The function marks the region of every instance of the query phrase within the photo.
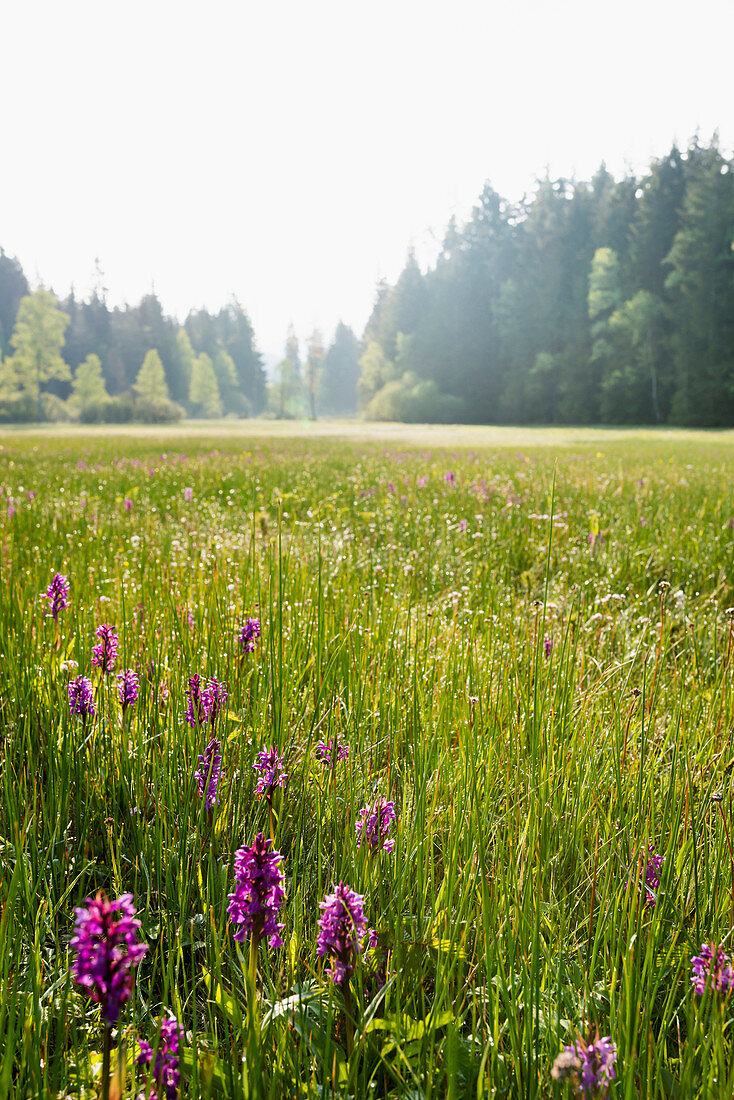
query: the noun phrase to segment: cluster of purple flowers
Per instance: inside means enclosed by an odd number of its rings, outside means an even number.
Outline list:
[[[187,705],[185,718],[188,724],[193,727],[206,721],[204,695],[207,685],[197,673],[188,678],[188,687],[186,693]]]
[[[640,867],[640,876],[644,883],[646,896],[645,897],[645,904],[651,908],[656,905],[656,895],[654,892],[659,887],[660,881],[660,873],[662,869],[663,857],[655,852],[655,847],[651,844],[648,849],[644,871]],[[629,881],[629,875],[624,888],[626,892]]]
[[[203,694],[204,698],[207,717],[209,723],[213,726],[225,706],[228,696],[228,691],[226,683],[220,682],[215,678],[211,678],[208,685]]]
[[[315,746],[315,755],[323,764],[326,768],[333,768],[337,763],[347,760],[349,755],[349,747],[346,743],[341,745],[335,740],[329,740],[327,743],[322,740]]]
[[[284,768],[283,758],[275,747],[270,749],[264,749],[259,751],[252,766],[253,770],[260,773],[256,786],[255,792],[256,798],[264,797],[268,803],[272,803],[275,787],[284,787],[289,776]]]
[[[364,898],[341,881],[334,889],[333,894],[327,894],[320,906],[322,910],[317,941],[317,952],[319,957],[328,956],[331,960],[329,975],[336,985],[344,986],[353,972],[356,959],[360,952],[360,940],[366,930],[367,924],[363,909]]]
[[[93,689],[91,681],[86,677],[81,675],[70,681],[68,688],[68,695],[71,715],[84,720],[95,715],[95,707],[93,699]]]
[[[192,728],[209,722],[213,727],[228,698],[227,684],[219,682],[216,678],[212,678],[208,681],[196,674],[188,678],[186,720]]]
[[[93,665],[105,673],[113,671],[116,660],[119,643],[119,639],[113,627],[107,624],[101,624],[95,632],[95,636],[100,640],[92,649],[92,657]]]
[[[571,1080],[577,1093],[587,1100],[606,1097],[609,1086],[615,1077],[616,1047],[609,1036],[599,1038],[597,1033],[597,1039],[587,1044],[581,1040],[566,1046],[556,1059],[551,1072],[552,1077],[556,1080]]]
[[[46,611],[47,616],[57,620],[60,612],[68,606],[70,587],[67,576],[56,573],[49,584],[46,593],[41,597],[49,601]]]
[[[244,652],[254,652],[258,640],[261,636],[261,626],[260,619],[251,617],[246,620],[240,632],[239,639],[239,643]]]
[[[656,890],[660,884],[660,874],[662,867],[663,859],[662,855],[655,853],[651,846],[649,858],[647,862],[645,870],[646,902],[649,906],[654,907],[656,903],[656,896],[652,891]]]
[[[217,803],[217,790],[220,777],[222,760],[221,751],[221,742],[213,737],[206,747],[204,754],[199,756],[199,768],[195,774],[199,796],[204,799],[205,808],[210,811]]]
[[[719,945],[703,943],[698,956],[693,956],[691,960],[693,969],[691,980],[695,990],[699,995],[703,994],[707,988],[720,992],[729,993],[734,987],[734,973],[729,958]]]
[[[357,848],[361,848],[362,840],[367,842],[368,849],[372,852],[382,850],[389,853],[394,849],[395,841],[389,838],[389,832],[392,821],[396,820],[394,801],[388,801],[380,795],[372,805],[368,804],[361,809],[356,825],[357,841]]]
[[[161,1021],[160,1031],[151,1086],[147,1093],[139,1095],[138,1100],[176,1100],[180,1080],[179,1059],[179,1046],[180,1032],[177,1020],[172,1016]],[[137,1065],[146,1070],[152,1065],[154,1054],[154,1047],[145,1040],[140,1040],[140,1052],[136,1060]]]
[[[264,839],[263,834],[259,832],[252,847],[239,849],[235,856],[235,890],[229,896],[228,914],[232,922],[241,926],[233,937],[242,943],[246,936],[252,936],[257,943],[267,936],[272,947],[282,946],[280,932],[285,925],[277,922],[277,915],[285,896],[283,887],[285,879],[281,868],[282,854],[272,849],[272,841]]]
[[[137,701],[139,694],[139,675],[133,670],[129,669],[117,674],[118,687],[118,697],[124,712],[128,706],[132,705]]]
[[[108,1027],[116,1025],[123,1004],[131,997],[134,981],[134,970],[139,964],[148,947],[137,939],[141,921],[136,920],[132,894],[124,894],[111,902],[100,892],[94,898],[90,897],[85,900],[86,907],[76,908],[75,935],[69,943],[76,955],[71,969],[75,980],[102,1009],[102,1014]]]

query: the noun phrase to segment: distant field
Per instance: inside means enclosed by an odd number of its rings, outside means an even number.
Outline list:
[[[422,444],[440,447],[468,446],[475,447],[563,447],[612,441],[632,443],[636,441],[667,443],[717,442],[724,444],[734,444],[734,430],[710,431],[665,428],[517,427],[462,425],[415,425],[390,422],[372,422],[327,419],[314,421],[242,420],[223,419],[215,421],[189,420],[178,424],[145,427],[140,425],[110,425],[84,426],[61,424],[38,426],[0,426],[0,438],[37,435],[52,437],[127,438],[215,438],[240,439],[337,438],[346,440]]]
[[[550,1075],[563,1046],[607,1035],[616,1058],[611,1097],[729,1097],[734,1093],[733,1012],[726,961],[706,967],[704,943],[734,956],[732,609],[734,605],[734,432],[433,427],[333,422],[224,421],[161,427],[0,431],[0,1096],[97,1096],[106,1057],[121,1070],[109,1096],[148,1096],[156,1062],[135,1065],[143,1041],[163,1047],[159,1021],[173,1015],[179,1034],[182,1097],[561,1097],[572,1089]],[[106,993],[75,983],[74,911],[98,891],[132,895],[147,949],[114,1025],[105,1026]],[[282,855],[285,898],[276,915],[283,946],[270,946],[256,922],[240,944],[228,911],[235,886],[235,853],[262,833]],[[335,973],[334,940],[319,926],[324,898],[340,882],[362,896],[366,926],[346,924]],[[257,798],[259,752],[275,748],[284,757],[285,785]],[[115,629],[120,649],[107,672],[92,657],[103,623]],[[95,714],[71,713],[69,687],[86,676]],[[225,683],[227,702],[195,709],[197,674],[201,691]],[[68,607],[42,598],[56,572],[69,579]],[[138,698],[122,706],[118,673],[136,676]],[[222,761],[214,804],[206,804],[212,778],[212,740]],[[380,797],[392,806],[384,817],[369,825]]]

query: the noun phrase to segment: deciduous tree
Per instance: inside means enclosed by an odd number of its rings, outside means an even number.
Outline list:
[[[72,384],[72,393],[69,399],[69,404],[81,411],[91,407],[103,405],[109,398],[105,384],[100,359],[96,354],[90,353],[82,363],[77,367]]]
[[[202,352],[195,360],[192,373],[189,397],[190,402],[197,414],[209,417],[216,417],[221,415],[222,409],[219,388],[211,357],[207,354]]]
[[[61,355],[65,333],[70,318],[59,308],[55,294],[41,286],[34,293],[23,298],[19,304],[14,330],[10,342],[13,349],[13,367],[22,390],[37,401],[39,421],[41,418],[41,386],[52,379],[67,380],[71,377],[69,368]]]
[[[137,375],[133,388],[141,399],[151,402],[165,402],[170,399],[169,390],[166,382],[164,368],[159,354],[156,349],[150,349],[146,354],[141,367]]]
[[[310,419],[315,420],[317,416],[317,398],[325,357],[322,334],[316,329],[310,337],[308,342],[304,381],[309,405]]]

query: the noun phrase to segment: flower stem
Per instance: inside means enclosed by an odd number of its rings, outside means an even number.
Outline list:
[[[103,1051],[102,1078],[101,1100],[109,1100],[110,1084],[111,1041],[111,1029],[105,1024],[104,1030]]]
[[[249,979],[252,990],[256,990],[257,970],[257,953],[258,941],[257,937],[253,935],[250,940],[249,965]]]
[[[257,955],[259,938],[253,935],[250,940],[250,945],[248,975],[248,1013],[252,1040],[259,1042],[259,1008],[257,998]]]
[[[354,1047],[354,1031],[352,1014],[353,1010],[353,1001],[350,986],[347,978],[342,990],[345,1012],[346,1048],[347,1060],[350,1060]]]

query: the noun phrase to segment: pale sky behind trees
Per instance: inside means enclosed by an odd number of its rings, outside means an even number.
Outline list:
[[[0,93],[3,151],[0,173],[0,245],[20,259],[28,276],[65,294],[72,283],[82,298],[90,293],[95,256],[100,258],[110,305],[136,301],[154,285],[166,311],[181,318],[198,305],[215,310],[235,294],[250,314],[261,351],[280,355],[290,320],[303,339],[318,325],[329,339],[339,318],[362,333],[380,276],[395,281],[411,244],[424,264],[434,257],[450,215],[466,218],[486,179],[504,196],[517,200],[544,171],[588,180],[603,159],[615,174],[642,167],[677,141],[684,146],[697,129],[707,141],[717,128],[725,151],[734,140],[731,44],[734,39],[733,0],[616,0],[531,0],[521,3],[412,0],[283,0],[275,2],[157,0],[117,2],[14,0],[0,9]]]

